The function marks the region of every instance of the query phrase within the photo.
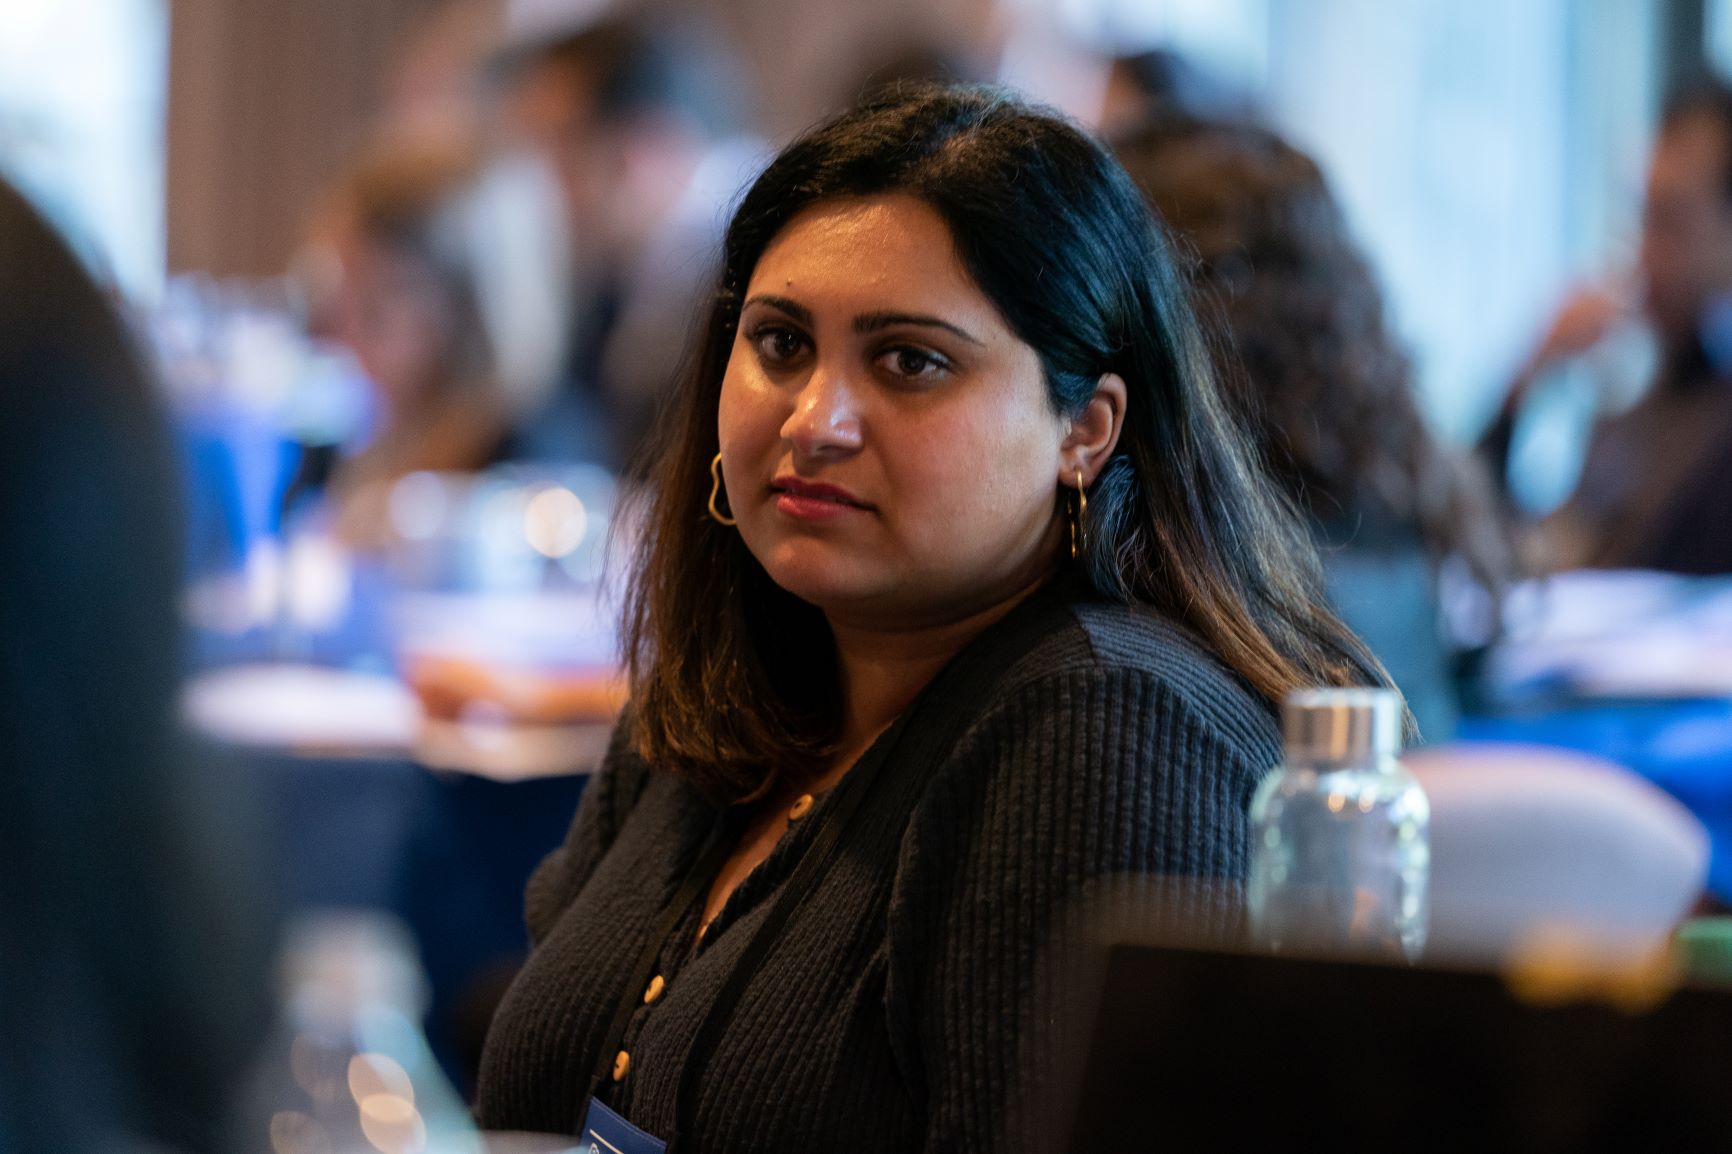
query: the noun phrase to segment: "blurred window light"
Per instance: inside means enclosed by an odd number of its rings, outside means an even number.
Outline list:
[[[1495,407],[1510,376],[1571,284],[1626,279],[1633,249],[1640,181],[1657,81],[1656,0],[1405,0],[1292,0],[1271,5],[1269,85],[1264,95],[1275,121],[1321,162],[1386,290],[1393,326],[1411,350],[1425,407],[1443,435],[1470,439]],[[1565,455],[1548,455],[1544,470],[1567,471]]]
[[[165,264],[164,152],[168,35],[167,0],[3,0],[0,4],[0,171],[23,190],[73,243],[99,279],[115,283],[131,297],[153,300],[161,286]]]
[[[1175,49],[1220,81],[1247,90],[1261,89],[1269,69],[1271,0],[1055,0],[1064,25],[1082,41],[1109,55],[1130,55],[1158,48]]]
[[[1659,82],[1658,24],[1664,0],[1300,0],[1021,0],[1025,9],[1050,11],[1077,40],[1112,56],[1162,48],[1176,52],[1213,79],[1260,101],[1273,123],[1320,161],[1385,289],[1390,321],[1411,354],[1427,414],[1446,438],[1471,439],[1497,403],[1509,375],[1572,283],[1627,280],[1633,260],[1641,180]],[[1580,433],[1558,413],[1548,413],[1521,467],[1534,474],[1535,500],[1552,501],[1572,483]],[[1732,73],[1732,0],[1708,0],[1710,54]]]
[[[1732,0],[1704,0],[1704,53],[1710,65],[1720,77],[1732,76]]]

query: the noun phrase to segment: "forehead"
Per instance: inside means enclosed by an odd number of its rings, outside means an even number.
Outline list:
[[[749,291],[792,296],[808,306],[898,307],[997,314],[993,306],[973,281],[957,254],[948,226],[936,211],[914,196],[900,195],[823,201],[798,213],[770,241],[753,272]]]

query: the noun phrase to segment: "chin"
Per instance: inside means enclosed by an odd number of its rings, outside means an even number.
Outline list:
[[[837,555],[836,551],[814,546],[812,542],[781,543],[760,561],[772,581],[787,592],[822,609],[862,603],[881,597],[885,591],[883,579],[863,570],[857,559]]]

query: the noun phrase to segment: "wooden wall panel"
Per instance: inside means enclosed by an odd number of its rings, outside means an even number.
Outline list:
[[[444,0],[172,0],[167,141],[167,226],[169,271],[203,270],[224,276],[258,276],[280,272],[295,248],[307,207],[378,109],[397,53]]]
[[[168,264],[171,272],[202,270],[225,276],[256,276],[280,273],[293,252],[310,204],[394,92],[398,100],[425,94],[430,72],[451,71],[499,29],[506,0],[170,0],[171,23],[167,163]],[[918,39],[995,40],[999,0],[612,0],[620,8],[636,6],[649,13],[697,13],[716,36],[718,50],[735,53],[746,90],[743,102],[768,138],[783,140],[838,104],[864,70]]]

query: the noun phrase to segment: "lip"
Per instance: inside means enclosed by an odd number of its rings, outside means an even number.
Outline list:
[[[783,513],[804,520],[830,520],[851,512],[870,510],[870,506],[842,487],[826,483],[806,481],[790,474],[774,478],[771,485],[777,508]]]

